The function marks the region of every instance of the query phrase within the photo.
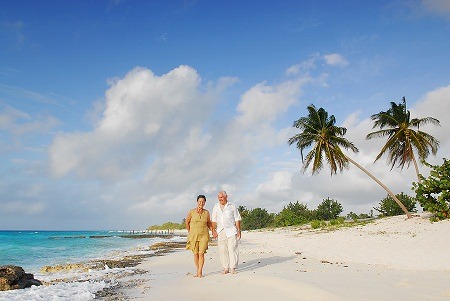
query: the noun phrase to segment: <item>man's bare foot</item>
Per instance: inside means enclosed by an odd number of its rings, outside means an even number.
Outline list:
[[[237,271],[235,269],[231,269],[231,273],[233,274],[237,274]]]
[[[222,274],[228,274],[229,272],[228,268],[227,270],[226,268],[223,272],[222,270]]]

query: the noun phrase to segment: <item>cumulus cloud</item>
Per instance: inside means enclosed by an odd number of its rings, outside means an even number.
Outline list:
[[[202,125],[198,116],[203,116],[210,110],[214,100],[205,93],[199,91],[200,78],[194,69],[185,66],[181,66],[160,77],[154,75],[150,70],[142,68],[136,68],[131,71],[122,79],[113,79],[109,82],[111,87],[106,93],[105,107],[102,117],[94,126],[93,131],[89,132],[59,133],[50,148],[51,169],[55,175],[60,176],[73,172],[82,176],[92,176],[105,178],[121,176],[139,168],[147,162],[151,164],[152,158],[160,154],[167,154],[184,151],[176,145],[181,145]]]
[[[58,133],[49,149],[50,167],[55,177],[63,177],[71,174],[82,179],[93,179],[115,183],[108,194],[103,193],[98,197],[103,203],[126,202],[129,214],[148,214],[155,211],[174,212],[184,211],[193,197],[198,193],[215,194],[221,189],[236,189],[250,173],[257,160],[255,156],[262,150],[285,142],[279,132],[273,127],[273,123],[281,116],[299,99],[302,86],[308,81],[301,78],[294,79],[272,86],[266,83],[258,83],[242,95],[236,107],[236,116],[230,119],[216,119],[214,111],[222,97],[222,91],[235,82],[235,78],[222,78],[217,81],[204,84],[196,71],[189,66],[181,66],[161,76],[154,75],[150,69],[135,68],[122,78],[114,78],[109,81],[110,87],[106,93],[103,115],[94,125],[92,131]]]
[[[242,99],[237,108],[238,112],[242,114],[239,118],[242,124],[251,125],[271,122],[278,117],[280,113],[284,113],[299,97],[300,87],[309,80],[299,79],[294,81],[289,81],[282,83],[277,86],[270,86],[264,83],[257,84],[245,93],[242,97]]]
[[[325,55],[323,57],[325,61],[328,65],[335,66],[339,66],[341,67],[346,66],[348,65],[348,61],[343,57],[340,55],[336,53],[331,54]]]

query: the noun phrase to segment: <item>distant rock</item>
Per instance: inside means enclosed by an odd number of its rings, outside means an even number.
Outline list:
[[[42,282],[34,278],[34,274],[25,273],[22,267],[18,266],[10,265],[0,266],[0,291],[4,291],[18,289],[28,288],[34,285],[38,286],[43,284]]]

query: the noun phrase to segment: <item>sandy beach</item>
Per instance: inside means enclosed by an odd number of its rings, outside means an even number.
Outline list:
[[[375,220],[365,225],[350,227],[342,227],[336,230],[316,230],[294,227],[257,231],[245,231],[239,245],[240,255],[238,274],[221,275],[217,246],[213,243],[205,257],[204,279],[193,278],[194,268],[193,257],[190,251],[179,250],[164,256],[150,257],[137,267],[148,273],[121,280],[140,283],[133,288],[123,289],[122,292],[127,299],[138,300],[212,300],[220,301],[231,300],[450,300],[450,220],[431,223],[426,215],[410,219],[400,216]]]

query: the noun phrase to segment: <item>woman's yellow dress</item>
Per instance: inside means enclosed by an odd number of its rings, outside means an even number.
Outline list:
[[[209,212],[207,210],[203,210],[201,214],[197,213],[196,209],[192,209],[190,212],[191,216],[190,225],[190,230],[188,234],[186,248],[188,250],[193,250],[194,254],[199,253],[205,253],[208,248],[208,243],[210,239],[208,225]]]

